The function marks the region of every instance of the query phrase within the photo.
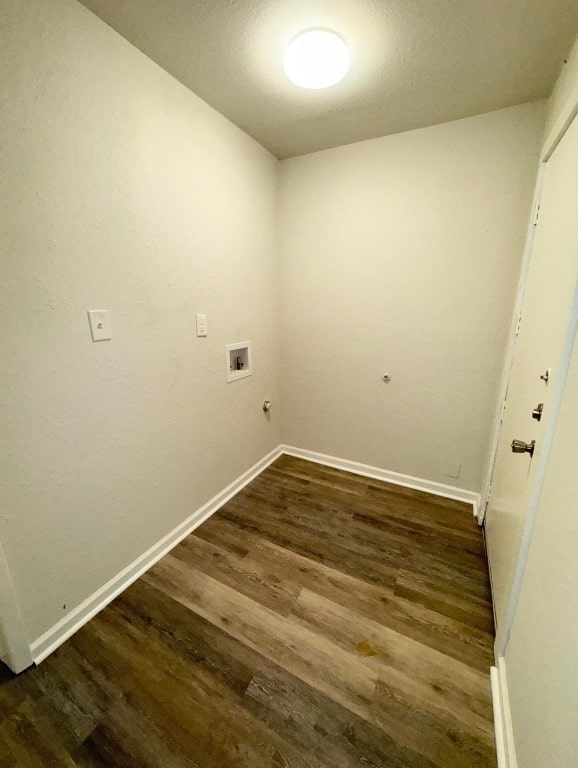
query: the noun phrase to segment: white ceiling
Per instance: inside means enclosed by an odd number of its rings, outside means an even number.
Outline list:
[[[578,0],[82,0],[83,4],[188,87],[281,158],[468,116],[548,96],[578,29]],[[283,73],[283,51],[296,34],[313,26],[334,29],[349,44],[352,62],[350,73],[341,83],[325,91],[305,91],[290,83]]]

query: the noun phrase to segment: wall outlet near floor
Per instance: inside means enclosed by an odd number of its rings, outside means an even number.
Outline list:
[[[461,463],[454,461],[450,461],[448,467],[447,476],[451,477],[456,479],[461,477],[462,465]]]

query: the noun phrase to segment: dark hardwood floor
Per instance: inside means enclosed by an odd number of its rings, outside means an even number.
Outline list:
[[[359,768],[463,768],[496,766],[489,674],[493,640],[492,612],[482,536],[468,506],[283,456],[38,667],[15,678],[5,672],[0,682],[0,768],[62,766],[100,768]]]

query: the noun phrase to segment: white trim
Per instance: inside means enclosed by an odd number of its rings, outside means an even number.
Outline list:
[[[349,460],[290,446],[282,445],[282,453],[363,476],[412,489],[421,490],[442,497],[465,502],[473,506],[474,514],[477,515],[480,502],[480,495],[475,492],[448,485],[441,484],[420,478],[383,469]]]
[[[504,719],[498,669],[493,665],[490,670],[494,723],[495,736],[498,768],[508,768],[507,753],[504,731]]]
[[[0,545],[0,659],[15,673],[19,673],[33,664],[33,660],[29,641],[24,626],[16,598],[12,581],[1,544]]]
[[[547,162],[565,134],[576,116],[578,115],[578,82],[573,88],[544,142],[541,152],[540,158],[541,162]],[[576,42],[569,56],[578,56],[578,37]]]
[[[489,493],[492,483],[502,424],[504,405],[507,401],[509,382],[517,340],[517,328],[523,308],[527,279],[536,230],[535,213],[540,201],[544,179],[546,164],[542,163],[539,167],[534,193],[531,214],[529,219],[515,305],[511,323],[509,338],[503,365],[497,402],[499,405],[496,410],[491,442],[490,459],[485,481],[482,487],[481,497],[483,500],[478,517],[478,524],[482,525],[485,518]]]
[[[30,645],[33,661],[38,664],[93,617],[194,530],[204,522],[281,455],[282,450],[280,445],[264,457],[149,549],[73,610],[68,616],[57,623]]]
[[[515,746],[508,690],[505,661],[504,657],[498,657],[497,666],[492,666],[490,671],[493,707],[498,768],[518,768]]]
[[[578,86],[572,95],[568,100],[562,113],[553,127],[544,144],[540,158],[542,162],[547,162],[551,156],[570,126],[574,119],[578,114]]]

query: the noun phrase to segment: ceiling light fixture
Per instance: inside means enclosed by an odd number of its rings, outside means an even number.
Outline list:
[[[295,84],[306,89],[323,89],[334,85],[343,79],[349,69],[350,60],[348,47],[338,35],[328,30],[317,29],[303,32],[294,39],[287,48],[284,59],[284,65],[286,76]]]

